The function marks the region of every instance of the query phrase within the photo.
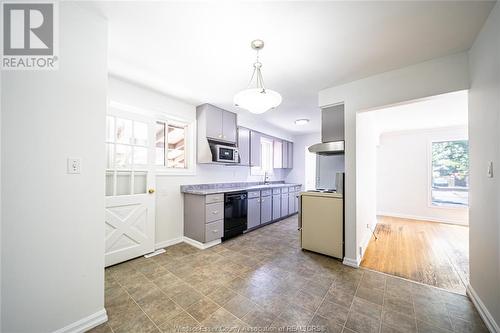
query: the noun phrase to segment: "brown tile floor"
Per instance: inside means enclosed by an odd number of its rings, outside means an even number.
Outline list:
[[[295,216],[233,239],[210,249],[202,251],[185,244],[174,245],[166,249],[166,253],[149,259],[140,258],[106,269],[105,304],[109,319],[107,323],[96,328],[91,332],[189,332],[178,328],[201,328],[224,327],[245,328],[254,327],[277,328],[285,326],[316,326],[323,331],[348,333],[383,332],[487,332],[478,314],[466,297],[363,269],[354,269],[343,265],[334,259],[300,250]]]

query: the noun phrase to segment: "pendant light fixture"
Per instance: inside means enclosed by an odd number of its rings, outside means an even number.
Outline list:
[[[257,53],[256,61],[253,65],[253,71],[248,88],[237,93],[234,97],[234,104],[237,106],[247,110],[252,113],[261,114],[281,104],[282,98],[280,94],[272,90],[265,88],[261,72],[262,64],[259,60],[259,52],[264,46],[264,42],[258,39],[251,42],[251,46]],[[253,84],[254,80],[256,84]]]

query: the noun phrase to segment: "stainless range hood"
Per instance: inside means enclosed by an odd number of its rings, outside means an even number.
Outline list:
[[[321,110],[322,126],[322,133],[321,131],[322,142],[311,146],[307,149],[311,152],[322,155],[344,154],[344,105],[340,104],[334,106],[328,107]]]

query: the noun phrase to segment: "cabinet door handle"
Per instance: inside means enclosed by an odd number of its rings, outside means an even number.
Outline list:
[[[212,214],[217,214],[219,212],[217,211],[213,211]]]
[[[217,233],[219,231],[217,230],[212,230],[213,233]]]
[[[219,134],[218,137],[221,138],[222,138],[222,134]]]
[[[261,202],[264,202],[265,200],[266,199],[262,199]]]

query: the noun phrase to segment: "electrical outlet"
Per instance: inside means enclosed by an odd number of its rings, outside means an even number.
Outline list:
[[[80,174],[81,172],[81,159],[79,158],[68,158],[67,161],[67,173],[70,174]]]

